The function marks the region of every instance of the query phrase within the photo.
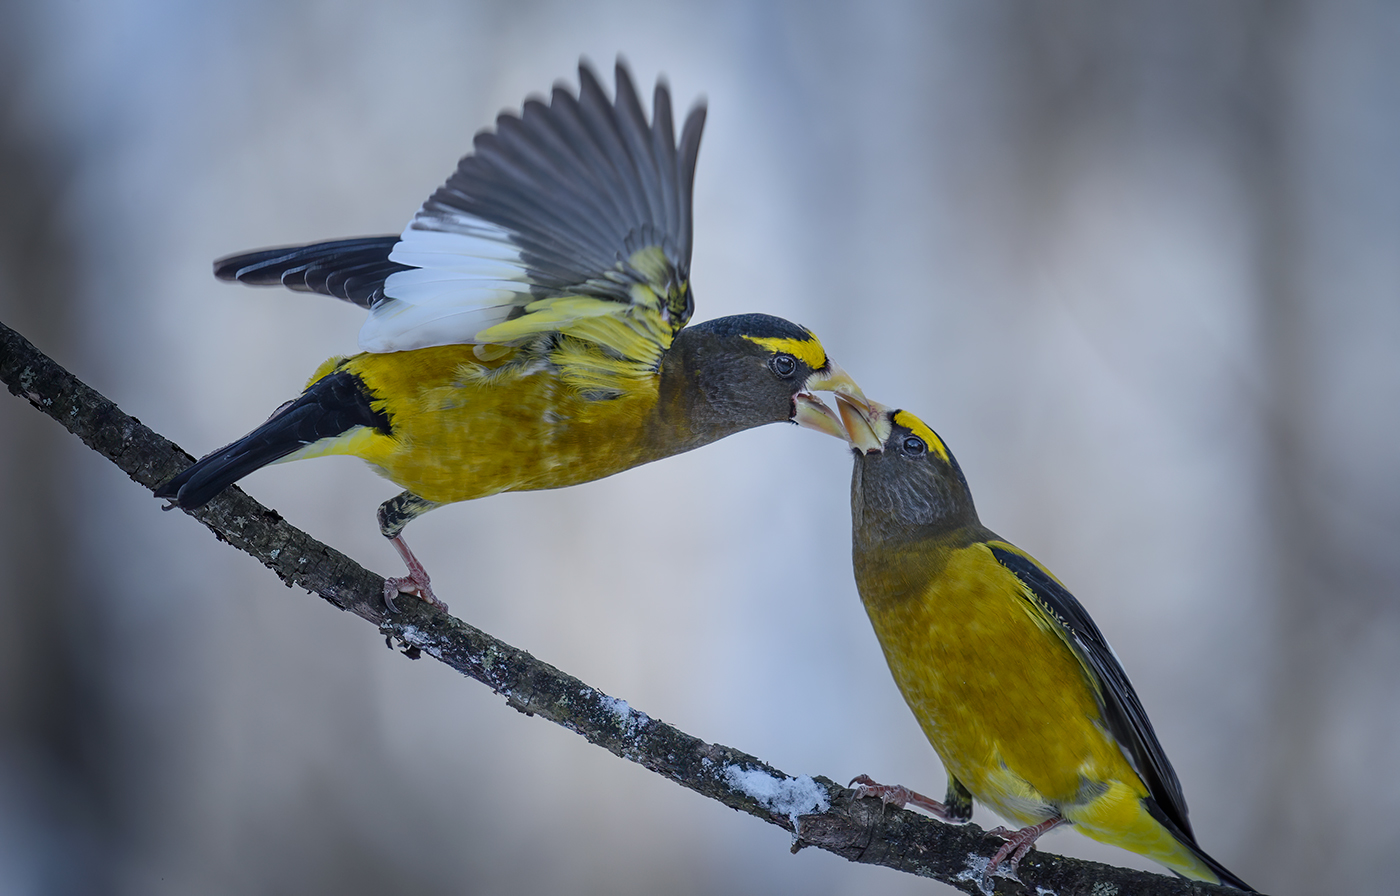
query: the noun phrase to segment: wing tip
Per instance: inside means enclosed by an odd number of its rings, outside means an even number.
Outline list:
[[[1154,797],[1143,797],[1142,803],[1149,815],[1180,843],[1187,848],[1194,857],[1219,879],[1220,884],[1251,893],[1257,891],[1203,850],[1196,841],[1189,824],[1183,815],[1179,824]]]
[[[235,282],[239,280],[239,274],[246,266],[245,260],[249,253],[239,253],[218,258],[213,263],[213,273],[216,279],[227,282]]]

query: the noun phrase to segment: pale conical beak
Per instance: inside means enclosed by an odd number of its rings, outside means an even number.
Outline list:
[[[836,400],[849,442],[855,449],[863,454],[877,453],[883,449],[884,443],[889,437],[891,430],[889,409],[876,403],[864,400],[854,400],[838,393]]]
[[[803,384],[803,388],[796,396],[796,411],[792,419],[797,424],[849,442],[849,436],[839,416],[818,398],[810,393],[814,391],[830,391],[836,394],[838,402],[842,396],[850,396],[852,400],[863,403],[865,399],[862,391],[852,378],[838,364],[828,359],[825,369],[813,372]]]
[[[806,392],[800,392],[795,397],[796,411],[791,420],[801,426],[847,441],[848,436],[841,420],[834,411],[818,398]]]
[[[829,391],[861,401],[865,401],[865,397],[859,386],[838,364],[828,359],[826,369],[812,373],[803,385],[803,392],[822,391]]]

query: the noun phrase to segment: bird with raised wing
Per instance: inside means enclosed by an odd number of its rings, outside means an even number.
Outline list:
[[[435,603],[428,575],[402,539],[403,526],[428,509],[507,491],[558,488],[595,480],[767,423],[788,421],[844,438],[841,421],[812,391],[861,393],[807,328],[764,314],[738,315],[687,326],[691,317],[692,187],[706,107],[698,102],[675,137],[669,88],[658,81],[649,122],[626,67],[619,61],[612,101],[586,63],[580,65],[578,93],[557,84],[549,100],[532,99],[479,134],[452,176],[425,202],[401,234],[269,249],[222,258],[214,264],[218,278],[326,294],[368,309],[357,355],[329,359],[317,369],[304,391],[251,433],[206,457],[155,490],[180,508],[200,507],[238,479],[269,463],[327,455],[359,456],[405,491],[380,506],[377,520],[408,566],[408,576],[386,580],[386,602],[407,591]]]
[[[945,444],[928,426],[909,412],[836,397],[856,455],[852,485],[853,557],[857,588],[897,685],[945,767],[949,783],[942,803],[899,786],[879,785],[863,775],[856,780],[862,792],[899,805],[913,803],[950,822],[969,821],[974,799],[1022,827],[992,831],[1005,841],[989,862],[987,876],[1004,863],[1012,873],[1040,834],[1066,823],[1090,837],[1147,856],[1182,876],[1250,890],[1249,886],[1204,852],[1195,841],[1180,783],[1120,662],[1083,606],[1043,565],[981,524],[962,470]]]

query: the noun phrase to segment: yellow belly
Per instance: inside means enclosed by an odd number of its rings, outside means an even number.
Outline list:
[[[453,345],[397,353],[363,354],[350,359],[342,369],[358,375],[379,400],[374,407],[389,414],[392,436],[361,428],[302,455],[333,453],[360,456],[396,484],[428,500],[445,504],[507,491],[563,487],[607,476],[641,463],[646,425],[657,399],[656,379],[634,379],[620,398],[592,399],[565,384],[548,367],[512,364],[510,356],[494,362],[479,361],[470,345]]]
[[[946,767],[981,801],[1019,824],[1034,824],[1054,814],[1056,807],[1083,799],[1086,780],[1137,779],[1114,741],[1095,723],[1100,711],[1078,660],[1057,637],[1038,626],[1015,591],[1020,581],[996,562],[984,545],[976,544],[950,552],[942,572],[921,593],[893,599],[865,600],[867,608],[897,684]]]
[[[1020,582],[979,543],[951,550],[940,556],[941,572],[933,571],[931,584],[900,595],[881,591],[878,564],[861,565],[861,595],[898,687],[949,773],[962,782],[977,800],[1018,825],[1031,825],[1059,814],[1092,838],[1138,852],[1193,878],[1215,880],[1208,868],[1148,813],[1141,800],[1150,794],[1103,723],[1089,678],[1067,644],[1037,621],[1032,607],[1019,596]]]

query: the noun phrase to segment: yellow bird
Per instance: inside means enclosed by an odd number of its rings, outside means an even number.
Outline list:
[[[789,421],[845,438],[839,418],[810,392],[836,389],[858,397],[861,392],[808,329],[769,315],[747,313],[686,327],[691,315],[692,184],[706,108],[696,104],[676,141],[668,87],[658,82],[649,123],[625,65],[617,63],[615,100],[609,100],[589,66],[580,64],[578,95],[557,84],[550,100],[528,99],[520,115],[501,114],[494,130],[481,132],[453,175],[426,201],[402,234],[268,249],[216,261],[216,277],[257,285],[277,285],[339,297],[368,309],[357,355],[323,362],[303,392],[250,434],[202,459],[154,492],[182,508],[200,507],[241,477],[271,462],[338,454],[359,456],[406,491],[379,507],[379,525],[404,559],[410,574],[386,580],[386,602],[403,590],[435,603],[427,573],[402,540],[401,529],[416,516],[441,505],[508,491],[558,488],[598,479],[767,423]]]
[[[897,804],[914,803],[951,822],[969,821],[974,799],[1022,827],[992,831],[1006,841],[992,859],[986,875],[1007,859],[1012,872],[1040,834],[1069,823],[1091,838],[1147,856],[1184,877],[1252,889],[1196,845],[1180,784],[1116,655],[1081,604],[1045,567],[980,524],[962,469],[941,439],[912,413],[836,397],[856,454],[852,486],[853,554],[857,587],[896,682],[949,775],[947,795],[942,803],[900,787],[878,785],[865,776],[856,779],[863,791]]]

